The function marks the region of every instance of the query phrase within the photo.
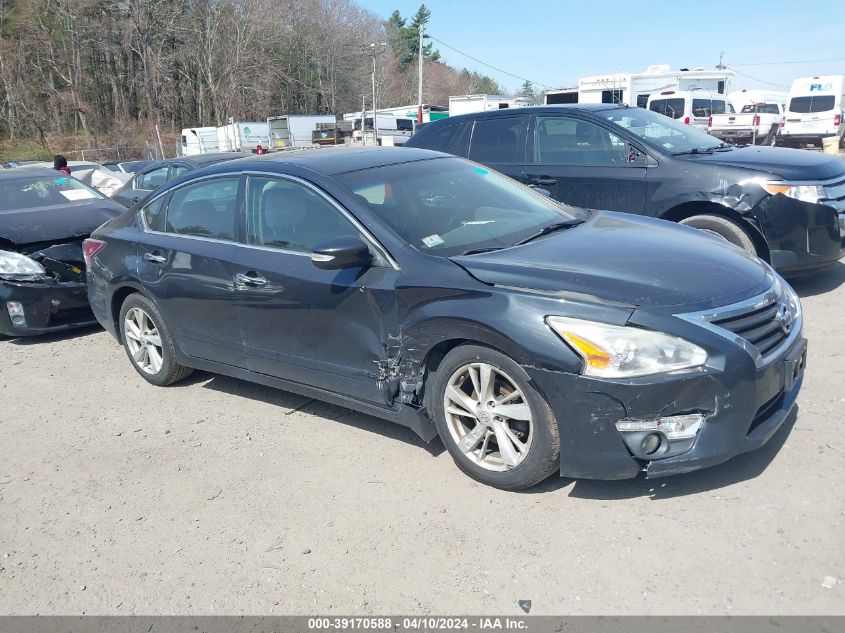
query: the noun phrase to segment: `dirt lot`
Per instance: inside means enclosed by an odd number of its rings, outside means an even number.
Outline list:
[[[475,483],[457,470],[439,442],[426,447],[410,431],[358,414],[263,387],[203,373],[167,390],[149,386],[136,375],[122,351],[107,334],[94,329],[52,339],[0,342],[0,613],[100,614],[519,613],[517,599],[532,599],[534,613],[845,614],[845,392],[841,375],[845,350],[845,263],[817,278],[796,285],[803,297],[811,357],[798,413],[765,448],[708,471],[658,481],[594,482],[554,478],[527,494],[504,493]]]

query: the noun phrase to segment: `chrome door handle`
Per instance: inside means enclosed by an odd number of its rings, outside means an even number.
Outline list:
[[[268,283],[267,279],[260,274],[252,271],[245,273],[238,273],[235,275],[235,279],[238,285],[254,287],[262,287],[267,285]]]
[[[165,256],[159,254],[153,253],[145,253],[143,257],[145,261],[156,264],[165,264],[167,260]]]

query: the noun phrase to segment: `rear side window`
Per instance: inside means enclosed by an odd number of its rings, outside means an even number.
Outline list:
[[[671,99],[660,99],[652,101],[649,107],[650,110],[664,115],[674,119],[679,119],[683,117],[685,106],[685,102],[683,98],[675,98]]]
[[[453,137],[459,126],[455,125],[446,125],[437,129],[427,136],[421,145],[426,149],[437,151],[446,152]]]
[[[397,130],[404,131],[413,131],[413,122],[409,119],[396,119]]]
[[[789,108],[792,113],[815,113],[826,112],[834,109],[835,103],[835,99],[833,95],[824,95],[822,96],[814,96],[796,97],[791,99]]]
[[[174,192],[169,203],[167,213],[166,231],[170,233],[225,240],[233,240],[236,232],[235,228],[238,177],[221,177],[185,186]]]
[[[155,231],[162,231],[164,228],[164,215],[162,212],[164,208],[164,201],[167,195],[163,195],[144,207],[142,210],[145,222],[148,228]]]
[[[519,162],[519,144],[522,134],[522,129],[525,123],[525,117],[516,117],[509,116],[478,120],[475,123],[470,144],[469,159],[483,163],[508,163]]]

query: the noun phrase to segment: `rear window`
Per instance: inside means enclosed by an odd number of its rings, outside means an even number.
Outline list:
[[[649,106],[650,110],[674,119],[681,119],[684,113],[685,103],[684,98],[675,98],[671,99],[661,99],[653,100]]]
[[[726,111],[726,101],[703,99],[693,99],[692,106],[692,114],[696,117],[708,117],[714,114],[724,114]]]
[[[0,211],[9,211],[41,207],[63,205],[72,202],[105,198],[102,194],[71,177],[60,175],[56,177],[35,177],[0,180]]]
[[[789,108],[792,113],[817,113],[830,111],[834,109],[835,103],[835,97],[832,95],[819,95],[817,96],[812,96],[796,97],[791,99]]]

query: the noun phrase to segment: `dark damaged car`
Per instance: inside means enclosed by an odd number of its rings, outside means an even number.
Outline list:
[[[489,165],[526,185],[542,188],[559,201],[583,207],[634,213],[682,223],[715,234],[766,260],[784,276],[806,275],[828,267],[842,257],[845,244],[845,163],[836,157],[793,149],[728,145],[697,129],[645,109],[609,104],[580,104],[510,109],[452,117],[426,125],[405,146],[444,151]]]
[[[85,279],[85,267],[82,242],[96,227],[120,214],[125,209],[86,185],[57,171],[42,169],[24,169],[0,172],[0,335],[13,337],[40,334],[96,323],[88,303]]]
[[[144,203],[98,229],[86,243],[90,256],[89,295],[97,319],[123,344],[133,367],[149,383],[168,386],[197,368],[269,385],[341,405],[410,427],[427,442],[439,435],[460,468],[482,482],[508,489],[527,488],[556,471],[565,476],[614,479],[674,474],[715,464],[762,445],[781,427],[800,390],[806,351],[799,300],[768,264],[725,241],[682,226],[648,218],[563,206],[483,166],[435,152],[387,148],[315,151],[236,161],[207,168],[168,184]]]

